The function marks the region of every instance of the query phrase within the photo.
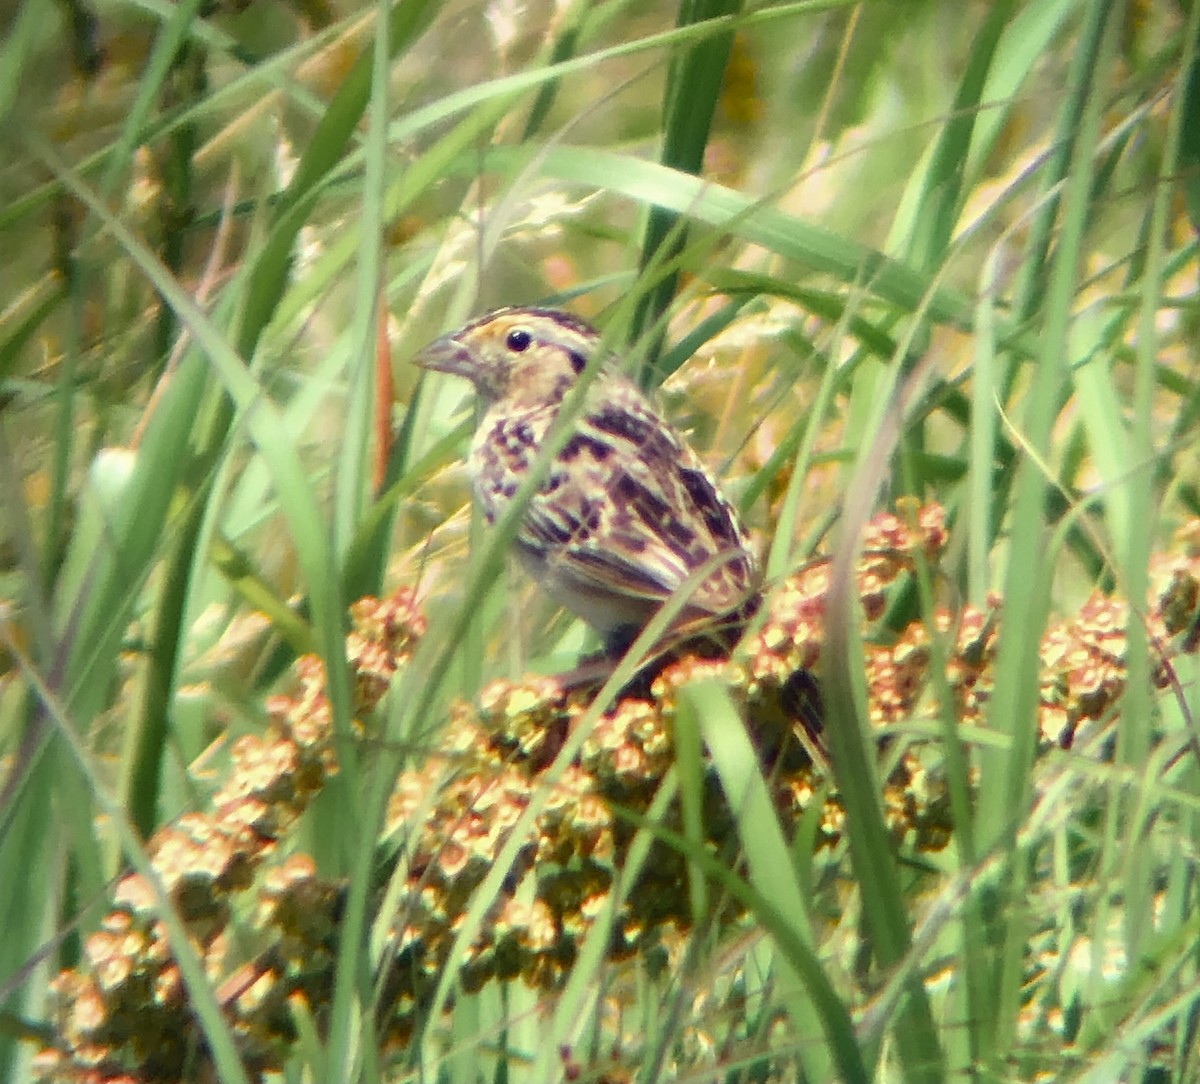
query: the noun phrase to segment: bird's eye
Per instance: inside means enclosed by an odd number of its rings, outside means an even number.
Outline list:
[[[530,332],[523,328],[518,328],[509,332],[506,341],[507,348],[518,353],[525,351],[530,345],[532,341],[532,336]]]

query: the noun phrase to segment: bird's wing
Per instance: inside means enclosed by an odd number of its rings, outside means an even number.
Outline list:
[[[738,606],[751,589],[755,566],[747,542],[734,514],[691,449],[645,405],[639,394],[615,403],[608,399],[585,414],[526,515],[521,542],[538,548],[559,577],[577,581],[580,589],[659,603],[681,588],[702,566],[715,565],[692,589],[688,609],[720,613]]]

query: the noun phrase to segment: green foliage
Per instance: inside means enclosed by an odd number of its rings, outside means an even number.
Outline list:
[[[1090,748],[1037,755],[1043,631],[1101,587],[1142,604],[1152,557],[1200,507],[1195,471],[1198,4],[1088,0],[722,3],[292,5],[288,7],[23,2],[0,51],[0,109],[6,139],[0,261],[0,598],[0,1079],[22,1081],[50,1013],[47,980],[74,962],[118,872],[150,869],[145,840],[214,790],[208,747],[255,728],[301,645],[323,658],[341,744],[341,771],[292,844],[349,881],[337,981],[326,1020],[297,1019],[296,1078],[546,1081],[617,1050],[610,1080],[1197,1079],[1196,846],[1199,812],[1192,675],[1181,660],[1174,689],[1154,692],[1160,647],[1137,619],[1127,630],[1122,708]],[[522,987],[462,996],[448,966],[430,1023],[397,1063],[382,1058],[370,1009],[386,966],[373,880],[392,781],[444,737],[448,706],[498,676],[567,669],[582,639],[504,569],[513,522],[485,536],[461,508],[462,389],[416,378],[410,352],[480,309],[529,300],[571,305],[605,325],[608,342],[695,422],[761,538],[772,583],[823,549],[838,581],[822,673],[834,778],[846,806],[845,847],[814,856],[811,824],[786,834],[770,806],[733,700],[700,683],[680,707],[676,793],[683,814],[695,932],[658,973],[607,973],[602,915],[549,1009]],[[957,835],[931,868],[894,849],[883,826],[880,742],[865,720],[864,648],[852,577],[864,522],[905,496],[943,505],[953,541],[945,582],[919,578],[882,628],[925,620],[935,661],[951,653],[933,610],[1003,597],[998,667],[982,727],[962,727],[936,678],[927,720],[898,727],[896,740],[927,739],[950,785]],[[420,585],[432,628],[380,716],[378,748],[356,739],[343,649],[348,601],[398,582]],[[733,804],[745,879],[699,845],[706,763]],[[243,1077],[210,980],[184,952],[184,974],[223,1080]],[[381,307],[396,381],[396,430],[382,487],[373,479]],[[462,955],[516,860],[516,835],[466,912]],[[748,906],[756,934],[730,947],[713,932],[724,892]],[[637,822],[634,868],[667,829],[650,816]],[[608,1020],[604,996],[620,985],[627,1018]]]

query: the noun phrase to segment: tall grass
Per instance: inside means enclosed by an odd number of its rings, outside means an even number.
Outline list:
[[[313,1020],[296,1007],[295,1079],[554,1080],[694,1080],[1198,1079],[1195,698],[1190,656],[1176,659],[1167,691],[1155,691],[1161,647],[1142,622],[1151,559],[1200,508],[1194,473],[1198,5],[1088,1],[744,4],[381,5],[202,12],[200,4],[63,8],[55,31],[29,0],[15,18],[0,66],[9,160],[3,170],[0,359],[4,673],[0,677],[0,1080],[29,1080],[36,1043],[52,1032],[48,979],[76,963],[122,869],[153,873],[145,843],[161,825],[208,800],[233,736],[256,730],[299,651],[317,652],[327,671],[341,770],[285,846],[313,854],[324,876],[349,878],[334,989]],[[603,324],[607,341],[693,432],[762,542],[770,586],[821,551],[833,578],[821,671],[832,778],[846,811],[841,844],[813,852],[814,825],[780,823],[730,691],[698,682],[678,706],[676,768],[649,815],[636,820],[629,864],[554,999],[513,984],[466,995],[448,965],[427,1023],[402,1054],[384,1056],[370,1011],[385,967],[377,881],[388,798],[397,772],[445,742],[452,701],[473,701],[490,678],[567,669],[588,640],[505,568],[512,523],[488,536],[464,507],[465,390],[418,377],[406,359],[421,344],[485,307],[526,300],[568,305]],[[1100,588],[1132,600],[1119,709],[1064,750],[1045,747],[1045,631]],[[357,738],[344,650],[349,601],[400,583],[419,587],[431,630],[381,712],[378,744]],[[953,543],[934,575],[925,569],[867,626],[853,578],[865,521],[905,498],[943,505]],[[688,856],[692,931],[666,931],[657,967],[607,962],[605,937],[653,842],[666,839]],[[881,803],[891,743],[921,742],[930,774],[946,780],[956,831],[937,856],[896,848]],[[933,674],[919,712],[882,745],[866,714],[866,651],[916,620],[926,625]],[[984,606],[1001,597],[997,662],[979,724],[962,725],[941,674],[963,605]],[[246,1079],[209,975],[180,948],[185,982],[222,1080]],[[457,962],[500,895],[521,844],[519,827],[464,912]],[[716,857],[702,843],[707,779],[733,808],[730,846]],[[380,370],[397,386],[385,486],[374,484]],[[566,772],[600,700],[546,776]],[[183,946],[181,920],[160,892],[161,915]],[[717,918],[734,898],[747,913],[734,929]],[[664,827],[677,802],[683,831]]]

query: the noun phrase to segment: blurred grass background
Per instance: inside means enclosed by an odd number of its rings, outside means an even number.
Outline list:
[[[1135,621],[1127,636],[1128,683],[1109,762],[1070,766],[1089,782],[1079,807],[1035,766],[1040,634],[1051,613],[1072,614],[1096,586],[1144,599],[1149,560],[1200,507],[1195,466],[1199,84],[1194,66],[1200,5],[1171,1],[640,3],[151,3],[28,0],[9,11],[0,53],[0,109],[8,152],[0,169],[0,599],[0,930],[0,1080],[27,1080],[31,1030],[46,1022],[46,983],[96,921],[109,882],[156,827],[203,802],[229,737],[262,727],[264,701],[301,651],[327,660],[333,709],[348,734],[350,694],[342,652],[348,602],[399,583],[416,584],[432,621],[418,682],[388,720],[394,758],[355,748],[295,840],[331,875],[368,870],[388,772],[437,744],[449,703],[494,677],[566,669],[588,641],[489,550],[465,502],[466,388],[420,377],[406,359],[432,337],[500,303],[560,303],[593,319],[724,478],[756,535],[772,582],[821,550],[848,555],[864,518],[906,495],[945,506],[954,542],[940,580],[900,605],[895,621],[1001,594],[1005,619],[987,730],[947,755],[947,772],[977,771],[977,786],[938,871],[898,867],[877,825],[872,746],[853,724],[862,683],[855,621],[832,621],[825,679],[850,845],[822,859],[820,895],[786,884],[773,890],[859,1024],[862,1061],[880,1079],[1197,1080],[1196,764],[1163,765],[1153,735],[1191,727],[1192,675],[1181,668],[1179,698],[1152,697],[1153,646]],[[822,1064],[821,1043],[797,1030],[795,962],[772,935],[741,944],[697,943],[686,989],[667,976],[634,978],[628,1014],[597,1029],[633,1079],[787,1081]],[[499,996],[457,1001],[452,1021],[421,1034],[412,1080],[544,1080],[547,1052],[585,1042],[560,1013],[550,1044]],[[333,1004],[325,1064],[400,1078],[355,1056],[353,982],[344,981]],[[930,1002],[853,982],[864,929],[888,981],[928,980]],[[380,485],[375,407],[382,372],[394,379],[393,441]],[[702,734],[733,726],[730,702],[717,691],[692,705]],[[1025,995],[1033,950],[1055,977],[1040,1003]],[[970,898],[912,946],[911,930],[958,892]],[[763,809],[742,839],[779,832]],[[345,973],[364,964],[350,936]]]

